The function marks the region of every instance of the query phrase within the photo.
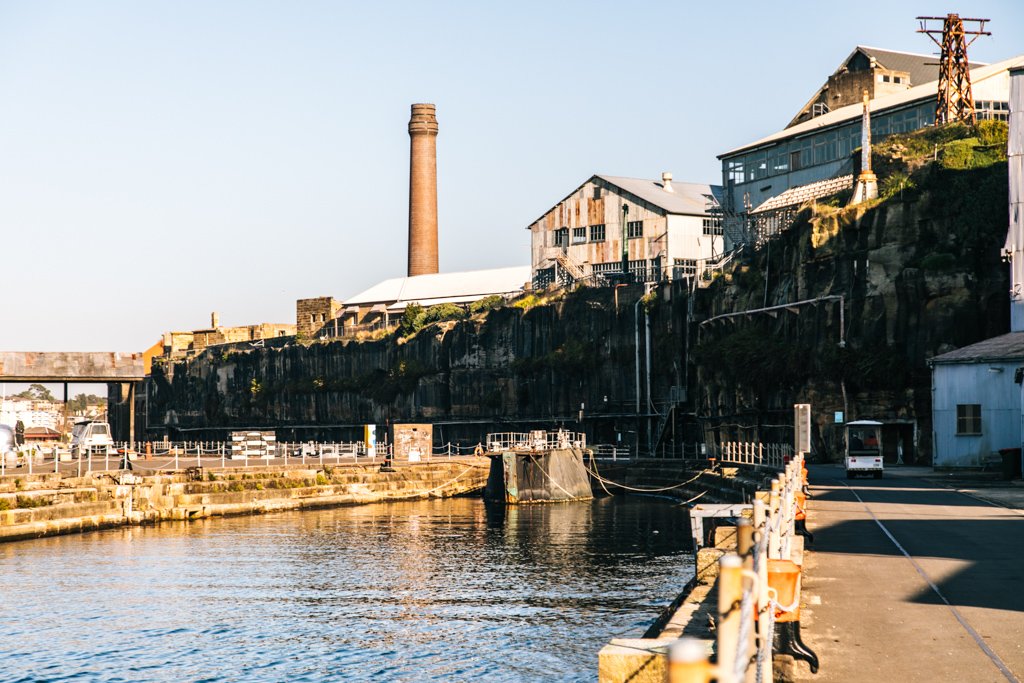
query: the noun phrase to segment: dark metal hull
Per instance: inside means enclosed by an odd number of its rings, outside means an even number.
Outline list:
[[[517,504],[587,500],[593,497],[590,482],[581,451],[577,449],[557,449],[543,452],[506,452],[490,456],[491,464],[485,494],[486,500],[510,504]]]

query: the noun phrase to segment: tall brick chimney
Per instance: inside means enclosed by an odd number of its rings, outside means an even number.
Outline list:
[[[408,128],[411,140],[409,210],[408,257],[408,276],[438,273],[437,193],[436,180],[436,139],[438,128],[434,104],[412,104],[411,117]]]

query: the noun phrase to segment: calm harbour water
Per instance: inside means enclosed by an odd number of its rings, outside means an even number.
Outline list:
[[[113,530],[0,545],[0,681],[217,681],[434,680],[545,681],[596,680],[598,650],[611,636],[638,636],[693,574],[686,510],[666,501],[647,498],[605,499],[592,502],[488,509],[480,498],[372,505]]]

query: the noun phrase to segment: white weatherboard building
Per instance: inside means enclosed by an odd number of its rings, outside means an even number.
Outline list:
[[[1011,265],[1011,332],[932,358],[929,362],[933,370],[932,376],[934,448],[933,464],[937,467],[975,467],[985,465],[1001,449],[1021,447],[1024,416],[1024,276],[1024,64],[1010,69],[1008,162],[1009,170],[1009,216],[1007,238],[1003,254]]]
[[[932,358],[933,394],[934,466],[944,468],[979,467],[994,458],[1000,449],[1021,447],[1021,388],[1018,368],[1024,368],[1024,332],[1012,332]]]
[[[528,227],[531,232],[531,262],[534,286],[541,287],[554,282],[569,282],[623,271],[623,246],[625,242],[627,269],[634,279],[647,282],[696,276],[706,263],[722,255],[722,228],[720,206],[720,187],[706,184],[673,182],[671,174],[663,173],[661,181],[600,175],[594,175]]]

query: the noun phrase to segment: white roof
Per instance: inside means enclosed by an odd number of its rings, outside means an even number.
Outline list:
[[[662,181],[602,175],[597,177],[673,214],[706,215],[709,202],[707,196],[716,196],[710,184],[671,181],[672,192],[665,191]]]
[[[862,103],[855,103],[840,108],[729,151],[717,156],[721,159],[727,157],[781,140],[815,132],[819,130],[847,123],[862,116],[863,107]],[[869,103],[869,109],[872,114],[926,100],[934,100],[936,96],[936,80],[909,88],[901,92],[872,99]],[[1001,76],[1007,79],[1007,94],[1008,92],[1008,69],[1024,64],[1024,54],[989,65],[977,67],[971,70],[972,89],[975,100],[984,99],[993,99],[995,95],[981,96],[979,90],[986,80]]]
[[[531,278],[531,266],[517,266],[502,268],[393,278],[383,281],[343,301],[345,306],[385,303],[389,305],[399,302],[427,302],[431,305],[446,302],[466,302],[496,294],[507,294],[522,291],[523,287]]]

